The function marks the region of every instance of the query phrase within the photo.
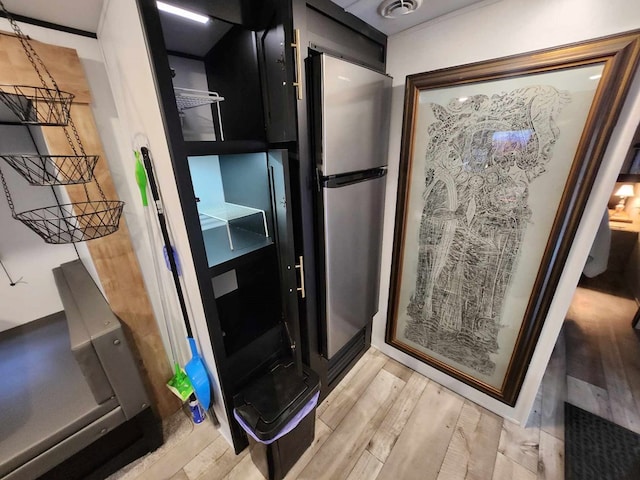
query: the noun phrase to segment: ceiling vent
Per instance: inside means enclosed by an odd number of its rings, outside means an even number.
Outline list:
[[[401,16],[413,13],[421,6],[422,0],[385,0],[378,6],[378,13],[383,17],[392,19],[401,17]]]

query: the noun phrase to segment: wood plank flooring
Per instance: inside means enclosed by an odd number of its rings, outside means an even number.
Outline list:
[[[630,325],[637,309],[636,302],[621,295],[614,295],[584,288],[577,288],[565,322],[566,334],[567,368],[567,401],[577,406],[609,420],[630,430],[640,433],[640,342],[637,330],[632,329]]]
[[[317,409],[315,441],[288,474],[285,479],[410,480],[561,480],[564,476],[564,433],[563,402],[567,399],[576,405],[636,431],[640,429],[640,343],[630,325],[635,309],[635,302],[579,288],[568,316],[568,329],[559,337],[528,421],[523,426],[504,420],[371,348],[340,384]],[[226,442],[210,424],[193,426],[185,416],[180,418],[179,440],[172,439],[161,449],[113,475],[109,480],[258,480],[263,479],[246,451],[236,456]],[[584,361],[590,368],[580,368]]]

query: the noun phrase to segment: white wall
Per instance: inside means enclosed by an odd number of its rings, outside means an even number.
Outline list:
[[[636,0],[505,0],[490,1],[413,28],[389,38],[387,64],[388,72],[393,78],[393,91],[389,167],[383,246],[381,291],[379,312],[374,319],[373,344],[385,353],[443,385],[503,416],[519,421],[526,419],[571,300],[607,201],[640,119],[640,78],[635,79],[608,148],[550,309],[519,398],[515,408],[509,407],[387,345],[384,339],[390,277],[405,79],[406,75],[551,47],[634,29],[640,27],[640,3]]]
[[[0,199],[0,257],[14,279],[22,277],[26,283],[10,287],[4,273],[0,271],[0,331],[25,323],[62,310],[62,306],[50,269],[77,258],[73,245],[49,245],[17,221],[12,219],[3,194]],[[104,68],[97,40],[21,23],[21,30],[35,40],[76,49],[86,73],[93,99],[92,109],[102,138],[106,154],[110,157],[115,154],[113,146],[113,130],[109,125],[115,111],[110,91],[106,82]],[[50,189],[45,187],[28,187],[24,182],[20,184],[17,176],[10,182],[23,188],[19,191],[11,189],[18,201],[16,206],[22,211],[28,203],[32,209],[43,205],[40,200],[53,204]],[[100,288],[100,283],[85,243],[76,245],[81,259]],[[12,31],[6,19],[0,17],[0,31]],[[2,167],[5,174],[11,167],[3,163]]]
[[[63,310],[62,304],[52,274],[52,269],[65,262],[71,261],[77,258],[72,245],[49,245],[22,223],[12,218],[5,196],[0,193],[0,259],[14,282],[21,278],[21,282],[12,287],[4,272],[0,271],[0,332]],[[30,187],[23,178],[0,159],[2,169],[18,212],[56,204],[50,188],[44,187]],[[0,144],[4,143],[0,135]]]
[[[231,444],[230,431],[219,386],[218,376],[190,249],[163,124],[152,70],[136,3],[131,0],[106,0],[104,7],[98,33],[109,82],[115,98],[119,116],[116,129],[118,154],[111,163],[112,171],[120,196],[128,202],[128,220],[133,242],[157,317],[162,319],[162,309],[159,292],[164,291],[163,298],[175,298],[175,290],[169,273],[162,265],[159,271],[160,283],[156,280],[152,252],[158,255],[162,244],[157,230],[155,216],[150,207],[145,211],[141,205],[133,173],[134,164],[132,147],[145,139],[153,156],[156,178],[163,200],[166,216],[173,234],[173,244],[181,258],[184,287],[191,313],[192,327],[199,341],[200,351],[213,378],[213,408],[221,424],[221,432]],[[186,335],[179,310],[174,301],[169,306],[171,322],[181,343],[178,357],[184,362],[187,354]],[[149,247],[149,231],[153,231],[154,247]]]

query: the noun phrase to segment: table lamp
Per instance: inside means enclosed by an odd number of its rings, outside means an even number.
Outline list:
[[[616,191],[614,195],[620,197],[619,201],[611,218],[620,221],[629,221],[629,218],[625,212],[626,198],[635,196],[634,187],[630,184],[624,184]]]

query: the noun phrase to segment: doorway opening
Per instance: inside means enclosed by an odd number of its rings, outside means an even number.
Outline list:
[[[613,190],[585,267],[575,292],[543,381],[549,382],[552,377],[560,387],[559,394],[569,403],[635,432],[640,434],[640,333],[638,321],[640,314],[640,131],[639,126]],[[564,422],[561,412],[563,408],[559,407],[557,423]]]

